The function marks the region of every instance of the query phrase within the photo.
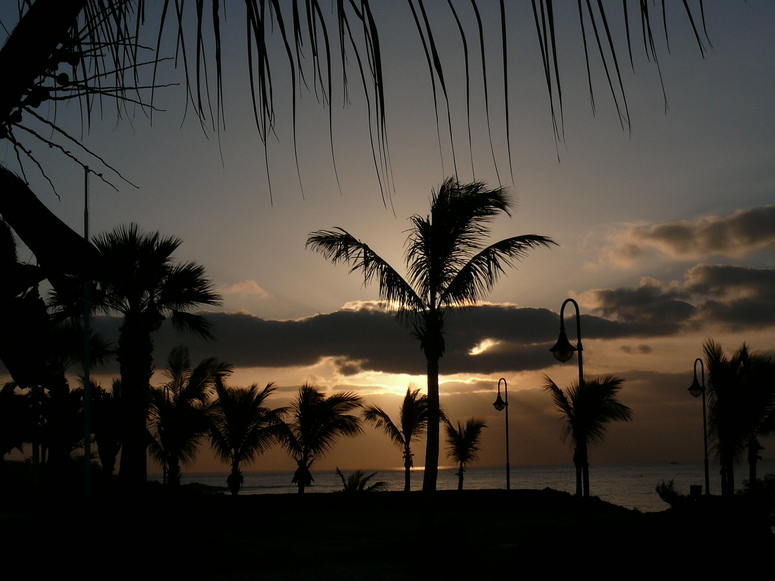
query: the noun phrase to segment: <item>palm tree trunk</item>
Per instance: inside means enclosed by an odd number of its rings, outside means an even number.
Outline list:
[[[734,494],[734,458],[732,454],[728,452],[724,452],[721,458],[721,479],[722,497],[732,497]]]
[[[149,383],[152,372],[152,356],[153,348],[150,333],[142,320],[142,316],[129,312],[126,316],[120,330],[118,346],[121,380],[121,436],[122,444],[119,477],[122,484],[130,488],[135,488],[144,484],[147,479],[147,453],[148,437],[146,424],[149,406]]]
[[[411,474],[412,458],[410,449],[407,444],[404,451],[404,466],[405,470],[404,479],[404,492],[410,492],[411,488]]]
[[[63,372],[62,374],[56,374],[46,386],[49,393],[46,422],[46,443],[48,451],[48,456],[46,460],[46,474],[48,483],[58,487],[63,485],[71,460],[70,456],[72,440],[69,436],[70,423],[74,420],[70,416],[71,411],[68,406],[69,386]]]
[[[227,481],[227,485],[232,495],[236,496],[241,488],[243,480],[242,474],[240,468],[240,462],[235,460],[231,466],[231,473]]]
[[[458,491],[462,491],[463,489],[464,475],[464,465],[461,463],[459,466],[459,470],[457,474],[458,476]]]
[[[439,385],[439,356],[427,355],[428,412],[428,419],[423,486],[423,492],[435,492],[437,483],[439,448],[440,430],[440,408]]]
[[[170,487],[175,488],[180,487],[181,473],[179,459],[174,456],[169,459],[167,483]]]
[[[587,498],[590,496],[589,473],[589,463],[585,462],[582,467],[582,471],[584,492],[584,497]]]
[[[583,441],[579,447],[579,456],[578,460],[581,473],[581,484],[583,488],[583,497],[587,498],[590,496],[589,477],[589,470],[588,451],[587,442]]]
[[[762,448],[757,438],[752,436],[748,443],[748,460],[749,472],[748,487],[751,489],[756,486],[757,474],[757,462],[759,458],[758,453]]]

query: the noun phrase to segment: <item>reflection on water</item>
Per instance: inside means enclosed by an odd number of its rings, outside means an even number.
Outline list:
[[[690,485],[704,485],[704,468],[702,462],[679,463],[645,463],[621,465],[590,465],[591,494],[614,504],[647,512],[660,511],[670,508],[656,495],[655,488],[662,481],[674,480],[676,490],[682,494],[688,494]],[[511,467],[511,489],[542,489],[547,487],[572,493],[575,489],[575,473],[572,465]],[[246,472],[242,494],[275,494],[296,493],[296,487],[291,483],[292,471],[284,472]],[[505,467],[470,467],[465,474],[464,489],[504,489],[506,480]],[[305,493],[322,493],[340,491],[343,485],[334,471],[313,471],[314,485]],[[404,484],[404,469],[381,469],[369,482],[386,481],[389,490],[402,491]],[[183,474],[182,483],[197,482],[208,485],[225,487],[227,472],[225,468],[222,474]],[[456,468],[439,468],[438,490],[453,490],[457,488]],[[717,467],[712,465],[710,476],[711,493],[721,493]],[[758,471],[760,476],[775,472],[775,459],[761,461]],[[412,473],[412,490],[421,490],[423,469],[414,469]],[[747,467],[741,464],[736,473],[736,486],[740,487],[747,474]],[[353,471],[343,470],[346,476]],[[366,470],[367,475],[376,470]]]

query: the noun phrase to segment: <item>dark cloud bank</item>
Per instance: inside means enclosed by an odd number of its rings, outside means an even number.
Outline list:
[[[345,376],[367,369],[389,373],[424,374],[425,360],[410,326],[403,324],[390,314],[371,308],[356,310],[345,310],[294,320],[267,320],[245,313],[212,313],[208,315],[214,326],[215,340],[207,341],[174,332],[169,324],[164,324],[155,339],[157,367],[161,365],[172,347],[179,344],[189,345],[194,360],[216,355],[238,367],[285,367],[312,366],[326,357],[334,361]],[[506,305],[484,305],[449,313],[447,320],[446,353],[441,363],[443,374],[538,370],[549,367],[554,361],[548,350],[556,339],[559,328],[559,314],[548,309],[515,307]],[[677,334],[688,324],[693,324],[700,309],[722,318],[730,315],[714,303],[706,303],[700,308],[693,306],[680,294],[654,289],[598,291],[602,316],[582,314],[583,339],[640,340]],[[95,320],[95,329],[107,339],[115,341],[120,323],[118,318],[102,317]],[[575,342],[575,316],[566,317],[569,338]],[[476,355],[471,352],[486,341],[488,347]],[[642,346],[625,347],[647,353],[648,349]]]

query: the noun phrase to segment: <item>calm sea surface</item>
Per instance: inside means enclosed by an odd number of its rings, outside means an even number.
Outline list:
[[[657,496],[655,488],[662,481],[674,480],[676,491],[687,495],[691,485],[704,485],[704,470],[702,462],[688,463],[652,463],[617,465],[590,465],[590,490],[592,495],[617,505],[646,512],[662,511],[670,507]],[[575,492],[575,473],[572,465],[553,466],[511,466],[511,489],[542,489],[547,487],[570,492]],[[245,472],[244,486],[240,494],[280,494],[296,492],[291,472]],[[464,489],[506,489],[506,467],[482,467],[472,466],[465,472]],[[340,491],[343,485],[335,471],[312,471],[315,481],[307,493],[322,493]],[[389,490],[403,491],[403,469],[385,469],[378,472],[369,482],[385,481]],[[226,486],[227,471],[215,474],[183,474],[182,484],[194,482],[215,486]],[[438,490],[452,490],[457,488],[456,468],[440,468],[438,482]],[[712,494],[720,494],[720,483],[717,466],[710,465],[710,490]],[[759,462],[758,477],[775,472],[775,459]],[[742,464],[736,468],[735,479],[736,488],[740,488],[747,475],[747,466]],[[412,470],[412,490],[420,490],[422,482],[422,469]],[[344,473],[347,477],[352,472],[345,469]]]

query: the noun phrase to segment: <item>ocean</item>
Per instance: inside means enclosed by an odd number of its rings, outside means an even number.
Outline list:
[[[688,495],[692,485],[704,486],[704,468],[702,462],[665,463],[601,464],[590,466],[590,494],[608,502],[644,512],[660,512],[670,507],[658,497],[655,488],[660,482],[673,480],[677,493]],[[575,489],[575,471],[571,464],[547,466],[511,466],[511,489],[538,489],[549,488],[573,493]],[[293,472],[245,472],[243,488],[239,494],[283,494],[296,492],[296,487],[291,482]],[[506,467],[484,467],[472,466],[465,471],[464,489],[506,489]],[[304,493],[328,493],[342,490],[342,483],[335,471],[325,470],[317,471],[313,469],[314,483]],[[377,473],[369,482],[384,481],[392,491],[403,491],[403,468],[364,471],[368,474]],[[182,473],[182,484],[196,482],[207,485],[225,487],[228,473]],[[457,468],[444,467],[439,469],[438,490],[453,490],[457,488]],[[710,493],[720,494],[720,482],[717,465],[710,464]],[[757,469],[759,478],[775,472],[775,459],[760,461]],[[743,479],[747,478],[747,465],[741,464],[735,469],[736,488],[742,487]],[[412,491],[421,489],[423,472],[421,468],[412,470]],[[342,470],[346,478],[352,470]]]

